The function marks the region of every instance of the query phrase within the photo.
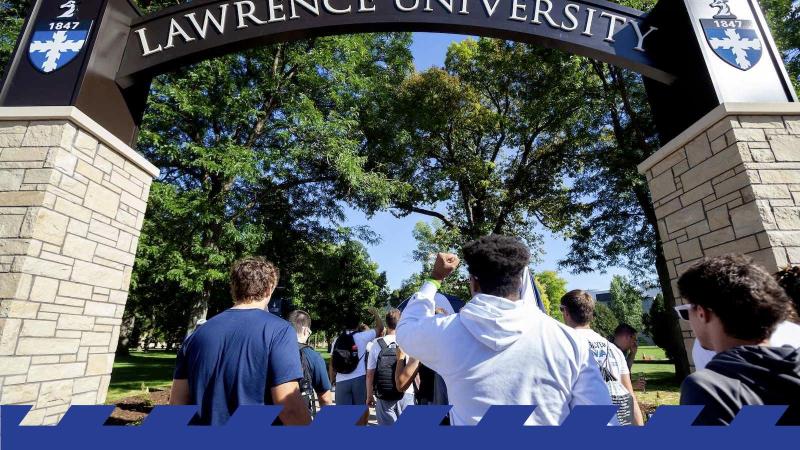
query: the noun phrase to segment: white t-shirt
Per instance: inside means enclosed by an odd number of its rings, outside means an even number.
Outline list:
[[[587,339],[592,353],[599,367],[607,367],[611,373],[619,381],[621,381],[622,376],[630,373],[624,354],[618,347],[591,329],[575,329],[577,334]]]
[[[788,321],[784,321],[777,326],[770,338],[770,345],[775,347],[788,346],[795,348],[800,348],[800,325]],[[696,371],[703,370],[716,354],[713,350],[707,350],[700,345],[699,340],[695,339],[692,351],[692,358],[695,365]]]
[[[378,356],[379,356],[381,349],[380,345],[378,340],[383,338],[387,345],[396,344],[396,335],[387,335],[381,338],[377,338],[371,342],[370,350],[368,355],[367,364],[367,370],[375,370],[377,367]],[[413,383],[411,383],[404,393],[414,393]]]
[[[354,333],[353,337],[358,350],[359,359],[359,363],[354,371],[348,374],[336,373],[336,382],[347,381],[362,376],[366,376],[366,370],[364,361],[366,352],[368,351],[368,345],[370,341],[374,340],[376,336],[376,332],[373,328],[367,331]],[[333,342],[332,348],[335,348],[337,337]],[[353,330],[347,330],[348,334]]]

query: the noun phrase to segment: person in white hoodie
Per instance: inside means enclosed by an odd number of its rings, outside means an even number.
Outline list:
[[[470,286],[473,298],[459,313],[447,316],[436,316],[434,299],[441,282],[457,268],[460,260],[454,254],[438,253],[430,281],[426,281],[404,310],[397,328],[397,343],[404,351],[439,373],[446,383],[451,405],[451,423],[455,425],[476,425],[491,405],[538,405],[527,421],[526,425],[560,425],[575,405],[612,405],[611,398],[586,340],[574,335],[572,330],[543,313],[534,303],[519,301],[523,274],[529,264],[530,254],[525,245],[515,238],[499,235],[491,235],[470,242],[463,249],[470,277]]]

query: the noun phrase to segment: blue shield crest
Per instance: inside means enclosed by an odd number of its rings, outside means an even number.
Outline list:
[[[50,73],[63,67],[78,56],[88,39],[92,23],[92,20],[76,21],[68,21],[56,20],[38,24],[30,41],[28,55],[31,62],[36,69],[44,73]]]
[[[704,19],[700,21],[707,41],[714,53],[730,65],[743,71],[747,71],[756,65],[761,59],[763,46],[754,27],[753,21],[745,20],[738,20],[734,18],[730,19]]]

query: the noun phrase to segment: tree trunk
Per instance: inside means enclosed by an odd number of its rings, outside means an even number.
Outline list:
[[[121,323],[119,338],[116,351],[116,355],[129,355],[132,342],[132,337],[135,324],[135,315],[131,313],[128,317],[124,317]]]
[[[211,296],[211,288],[210,283],[206,282],[202,293],[198,302],[194,306],[190,315],[189,322],[187,325],[186,336],[192,333],[196,328],[198,323],[201,319],[205,320],[207,317],[209,301]]]

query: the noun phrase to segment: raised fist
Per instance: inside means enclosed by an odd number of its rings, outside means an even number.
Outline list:
[[[437,253],[436,258],[432,272],[432,278],[439,281],[443,280],[456,270],[460,262],[459,258],[455,255],[450,253],[441,253]]]

